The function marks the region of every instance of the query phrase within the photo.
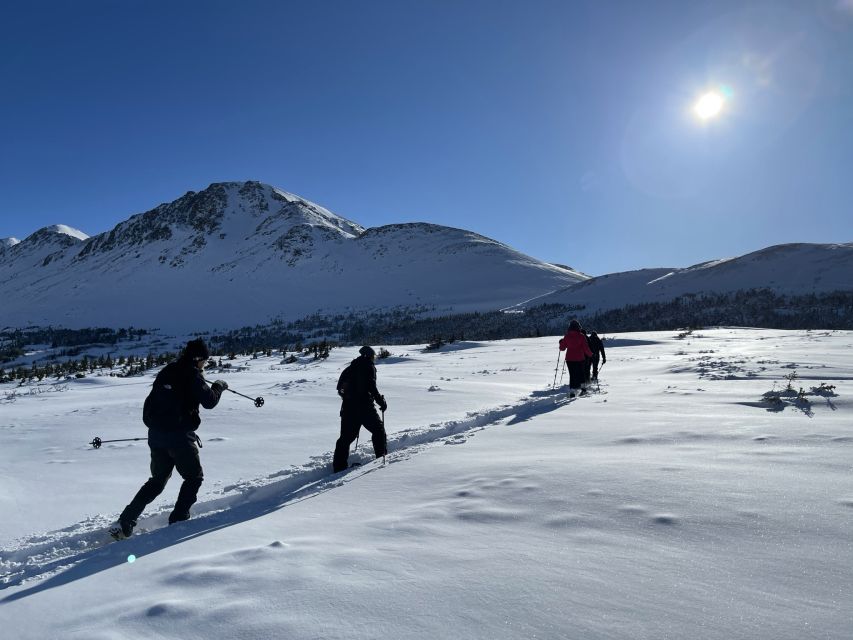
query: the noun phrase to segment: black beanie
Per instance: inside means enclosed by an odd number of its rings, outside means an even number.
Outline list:
[[[375,351],[369,346],[366,345],[361,347],[359,351],[360,355],[369,357],[374,356],[375,356]]]
[[[210,355],[208,348],[203,339],[199,338],[198,339],[192,340],[188,342],[184,350],[184,356],[190,359],[198,361],[208,359]]]

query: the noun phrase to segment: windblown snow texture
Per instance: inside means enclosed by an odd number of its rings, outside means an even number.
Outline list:
[[[609,336],[601,392],[568,403],[565,386],[552,386],[558,337],[455,344],[435,351],[410,344],[377,364],[379,389],[386,396],[390,452],[383,466],[365,436],[349,459],[362,465],[336,475],[330,470],[341,405],[334,388],[341,369],[357,354],[357,348],[333,349],[328,359],[240,356],[216,374],[236,389],[268,400],[261,410],[231,393],[203,417],[205,481],[189,522],[166,525],[180,483],[177,477],[145,512],[132,538],[112,543],[106,530],[148,475],[149,452],[145,442],[114,442],[95,450],[88,443],[95,434],[105,439],[144,434],[139,412],[154,374],[118,379],[103,371],[64,383],[0,383],[0,441],[6,472],[0,491],[0,576],[0,600],[5,636],[17,639],[122,640],[129,638],[288,639],[465,638],[504,640],[523,638],[758,640],[850,640],[849,586],[853,580],[851,446],[852,332],[717,328],[689,333],[658,332]]]

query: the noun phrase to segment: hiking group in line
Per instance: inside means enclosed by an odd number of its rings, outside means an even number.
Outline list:
[[[195,502],[204,477],[200,457],[201,441],[196,432],[201,423],[199,408],[214,409],[229,384],[218,379],[209,386],[202,373],[210,356],[209,349],[201,338],[188,342],[179,358],[162,369],[157,375],[143,407],[143,421],[148,428],[148,443],[150,451],[150,476],[121,513],[115,526],[109,531],[116,540],[130,537],[143,510],[163,492],[175,469],[183,480],[176,502],[168,519],[169,525],[189,519],[190,509]],[[343,370],[336,389],[342,399],[340,436],[336,444],[332,468],[336,473],[347,468],[349,449],[363,425],[371,434],[376,458],[387,455],[387,436],[384,426],[384,413],[387,408],[387,401],[378,391],[376,383],[375,351],[370,346],[362,346],[357,357]],[[378,415],[374,403],[382,410],[383,418]],[[255,406],[263,406],[262,398],[257,398]]]
[[[565,335],[559,342],[560,351],[566,351],[565,360],[565,366],[569,372],[569,398],[588,393],[587,388],[590,382],[598,380],[599,360],[602,365],[607,362],[603,343],[595,331],[587,332],[577,320],[572,320]]]
[[[214,409],[228,385],[223,379],[208,384],[202,373],[210,356],[209,349],[201,338],[188,342],[179,358],[162,369],[157,375],[143,407],[143,422],[147,425],[151,476],[142,486],[121,513],[115,526],[110,529],[110,534],[117,539],[130,537],[143,510],[163,492],[175,469],[183,480],[176,502],[168,519],[170,525],[190,518],[190,509],[195,502],[204,477],[200,457],[201,441],[196,432],[201,423],[199,408]],[[364,426],[371,434],[375,458],[384,457],[388,451],[384,419],[387,403],[384,396],[378,392],[374,348],[363,346],[354,360],[341,372],[337,385],[337,393],[342,398],[340,432],[333,455],[333,473],[347,469],[350,446]],[[603,344],[594,331],[588,337],[574,319],[559,344],[560,351],[566,351],[565,361],[570,374],[569,397],[586,393],[585,385],[592,380],[597,380],[600,354],[602,365],[606,360]],[[263,398],[257,398],[255,406],[262,406]],[[377,413],[376,404],[382,412],[382,417]]]

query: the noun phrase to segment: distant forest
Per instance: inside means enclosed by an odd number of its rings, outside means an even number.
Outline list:
[[[638,304],[596,313],[587,313],[585,307],[556,304],[542,305],[519,312],[489,312],[434,315],[434,310],[424,307],[384,310],[374,312],[308,316],[299,320],[243,328],[216,335],[203,334],[215,355],[251,354],[272,349],[293,352],[321,348],[326,352],[332,346],[365,344],[380,345],[425,344],[437,347],[444,343],[462,340],[493,340],[562,334],[571,319],[576,318],[584,326],[601,334],[607,333],[679,329],[715,326],[735,326],[786,329],[853,329],[853,291],[803,295],[783,295],[763,288],[723,294],[684,295],[667,302]],[[55,349],[51,359],[66,359],[85,352],[88,346],[115,346],[114,357],[118,357],[128,342],[144,343],[147,330],[98,328],[78,330],[46,328],[0,330],[0,366],[22,357],[26,345],[42,344]],[[92,365],[81,360],[80,367],[84,369]],[[153,353],[142,362],[150,361]]]
[[[428,316],[423,309],[344,314],[328,316],[312,316],[296,321],[245,328],[210,337],[211,343],[222,353],[309,344],[322,340],[334,344],[434,344],[459,340],[492,340],[560,334],[565,331],[570,320],[576,318],[586,327],[601,333],[665,330],[709,326],[733,326],[787,329],[853,329],[853,291],[793,296],[780,294],[763,288],[723,294],[684,295],[667,302],[641,304],[590,314],[584,308],[558,304],[541,305],[521,312],[495,311]]]

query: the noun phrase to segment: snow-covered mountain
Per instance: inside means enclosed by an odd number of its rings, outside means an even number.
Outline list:
[[[397,224],[368,229],[301,198],[259,182],[218,183],[127,219],[108,232],[91,237],[63,225],[41,229],[20,242],[5,244],[0,257],[0,299],[4,300],[0,325],[141,326],[177,330],[230,327],[267,322],[277,317],[293,319],[315,312],[417,305],[428,305],[444,311],[488,310],[511,305],[586,279],[584,274],[537,260],[501,243],[469,231],[424,223]]]
[[[681,269],[661,268],[645,269],[599,276],[534,299],[521,306],[555,303],[583,306],[586,313],[622,307],[629,304],[663,302],[685,294],[729,293],[741,290],[770,289],[777,293],[798,295],[853,290],[853,243],[839,244],[813,244],[797,243],[773,246],[735,258],[707,262]]]

